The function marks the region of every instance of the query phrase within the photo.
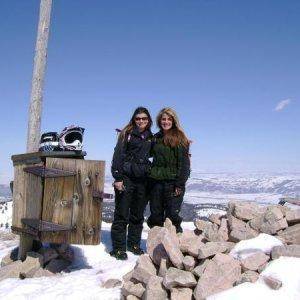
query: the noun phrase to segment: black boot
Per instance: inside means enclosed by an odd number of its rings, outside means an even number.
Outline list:
[[[121,250],[112,250],[110,253],[110,255],[114,257],[118,260],[127,260],[128,258],[127,253],[125,251]]]
[[[128,247],[127,245],[127,250],[131,252],[136,255],[140,255],[144,254],[144,251],[137,245],[129,245]]]

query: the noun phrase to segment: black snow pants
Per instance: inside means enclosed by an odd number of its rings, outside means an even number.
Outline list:
[[[146,180],[133,180],[125,177],[124,182],[125,190],[121,192],[115,189],[115,203],[114,220],[112,224],[111,231],[112,245],[114,250],[119,250],[126,251],[126,243],[128,247],[129,246],[140,245],[142,229],[143,229],[144,213],[148,200],[146,196],[146,187],[147,183]]]
[[[151,184],[150,201],[150,210],[151,214],[147,221],[148,226],[151,228],[155,226],[162,226],[166,218],[170,219],[175,227],[177,232],[182,232],[181,224],[182,220],[181,216],[179,215],[182,203],[183,202],[184,190],[182,192],[179,196],[175,196],[175,187],[174,182],[161,180],[162,181],[155,181]]]

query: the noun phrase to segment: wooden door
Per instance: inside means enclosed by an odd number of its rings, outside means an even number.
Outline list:
[[[46,168],[52,168],[75,172],[75,176],[66,176],[51,178],[45,178],[44,189],[42,220],[56,224],[62,225],[73,230],[62,231],[46,232],[42,233],[41,240],[45,242],[92,245],[99,244],[100,240],[102,205],[102,201],[94,196],[102,192],[104,187],[104,181],[105,161],[99,161],[76,159],[46,158]]]

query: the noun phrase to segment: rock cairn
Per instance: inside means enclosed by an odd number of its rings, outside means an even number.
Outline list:
[[[51,244],[50,248],[41,246],[37,251],[32,251],[27,253],[26,259],[23,261],[17,259],[18,251],[18,247],[9,252],[6,256],[2,258],[0,272],[0,281],[9,278],[18,278],[22,279],[35,277],[52,276],[63,271],[68,271],[68,268],[71,264],[74,258],[74,253],[72,249],[69,245],[65,244]]]
[[[260,275],[270,261],[281,256],[289,256],[300,257],[300,210],[292,210],[286,207],[278,205],[263,207],[251,202],[229,202],[227,215],[211,214],[208,221],[198,220],[194,221],[196,230],[185,230],[177,235],[175,228],[168,218],[163,227],[154,227],[149,232],[147,242],[147,253],[139,257],[134,269],[124,276],[121,291],[122,299],[134,299],[157,300],[169,299],[176,300],[205,299],[209,296],[245,282],[255,282],[261,276],[263,281],[270,287],[278,290],[282,284],[278,279],[267,276]],[[246,256],[239,257],[230,252],[238,242],[256,237],[261,233],[275,236],[279,245],[267,251],[256,251]]]

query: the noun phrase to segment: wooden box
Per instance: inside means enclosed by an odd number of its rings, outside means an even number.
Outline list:
[[[12,156],[14,167],[13,204],[12,231],[16,233],[29,235],[34,239],[44,242],[76,244],[95,245],[100,243],[102,205],[104,184],[105,165],[105,161],[83,160],[85,153],[81,153],[71,152],[41,152],[17,155]]]

